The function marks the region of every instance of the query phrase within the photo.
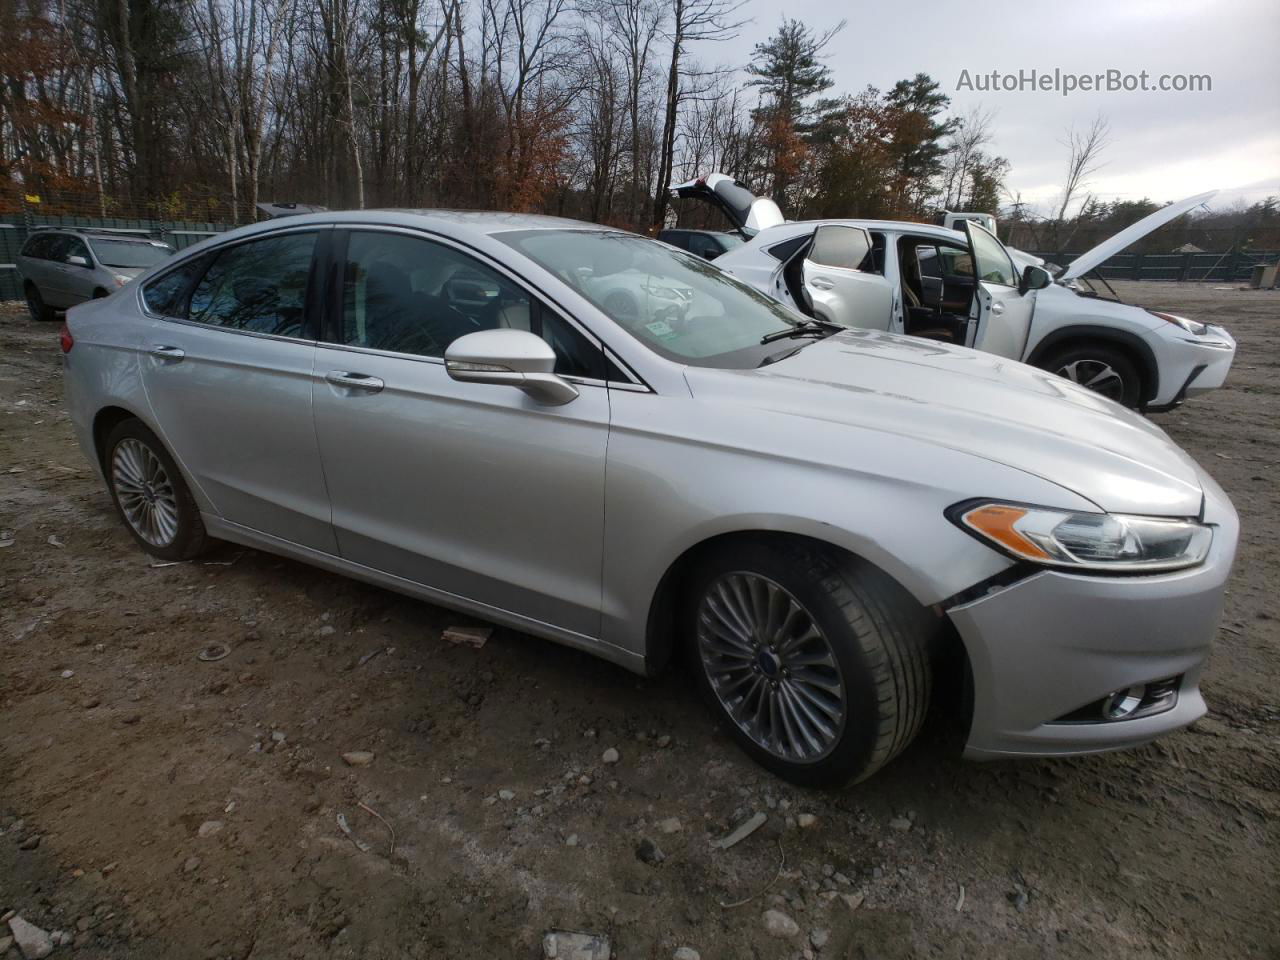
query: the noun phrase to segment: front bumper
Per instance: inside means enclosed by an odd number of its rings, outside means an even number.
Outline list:
[[[1210,555],[1199,567],[1173,573],[1138,577],[1085,576],[1047,570],[948,611],[967,649],[973,676],[973,713],[965,756],[976,759],[1091,753],[1134,746],[1190,724],[1206,712],[1198,681],[1218,626],[1239,530],[1235,510],[1211,478],[1205,477],[1205,522],[1216,526]],[[1054,721],[1129,686],[1150,683],[1179,675],[1177,702],[1162,713],[1126,720],[1066,723]]]
[[[1198,337],[1170,325],[1158,329],[1148,338],[1159,362],[1159,394],[1149,402],[1148,409],[1154,411],[1172,408],[1187,398],[1219,388],[1224,384],[1236,352],[1236,341],[1223,327],[1210,325],[1207,333]]]

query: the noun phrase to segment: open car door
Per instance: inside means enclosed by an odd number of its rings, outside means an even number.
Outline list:
[[[1023,289],[1018,272],[1008,252],[996,237],[972,221],[963,221],[963,229],[967,238],[975,274],[974,294],[970,317],[976,321],[976,332],[972,346],[979,350],[1014,359],[1022,358],[1028,339],[1035,298],[1034,292]]]
[[[849,327],[889,330],[892,319],[892,286],[885,277],[863,269],[871,252],[872,240],[866,228],[842,224],[822,224],[817,227],[812,241],[801,254],[800,273],[802,296],[808,309],[815,317]]]
[[[761,230],[784,223],[785,219],[777,205],[771,199],[755,196],[744,185],[721,173],[716,172],[670,188],[672,196],[682,199],[695,199],[709,203],[721,210],[736,229],[745,239],[749,239]]]

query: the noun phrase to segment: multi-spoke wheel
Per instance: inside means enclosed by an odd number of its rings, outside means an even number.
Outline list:
[[[112,479],[120,509],[127,523],[138,536],[153,546],[164,547],[172,543],[178,531],[178,507],[176,493],[164,466],[151,448],[135,438],[125,438],[113,449],[111,467]]]
[[[114,501],[130,532],[143,548],[154,555],[167,559],[188,559],[200,552],[206,542],[206,534],[198,510],[176,465],[156,436],[138,420],[125,420],[112,430],[105,445],[104,467]]]
[[[1139,373],[1130,358],[1123,352],[1105,343],[1095,342],[1066,347],[1046,357],[1039,365],[1048,370],[1130,408],[1136,407],[1140,401],[1141,385]]]
[[[705,557],[692,584],[688,614],[700,686],[740,744],[763,765],[787,779],[807,785],[827,785],[867,777],[909,744],[923,720],[930,684],[928,649],[935,622],[901,587],[875,568],[833,551],[789,540],[763,539],[740,542]]]
[[[748,572],[730,572],[715,580],[704,593],[698,616],[697,639],[701,662],[720,705],[752,742],[784,759],[804,762],[821,759],[830,752],[843,732],[846,714],[845,693],[838,663],[826,637],[809,612],[784,588],[764,576]]]

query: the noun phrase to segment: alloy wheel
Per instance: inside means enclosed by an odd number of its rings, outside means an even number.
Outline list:
[[[699,655],[714,695],[732,720],[756,744],[776,757],[793,762],[815,762],[828,755],[841,740],[847,716],[847,700],[840,669],[832,646],[809,612],[786,589],[768,578],[749,572],[732,572],[709,583],[697,612],[697,639]]]
[[[112,455],[112,481],[121,510],[126,520],[139,537],[156,547],[165,547],[172,543],[177,535],[179,523],[179,510],[177,494],[163,463],[152,449],[140,440],[126,437],[115,448]]]
[[[1125,392],[1124,378],[1109,364],[1101,360],[1082,359],[1070,362],[1060,367],[1055,373],[1117,402],[1121,401]]]

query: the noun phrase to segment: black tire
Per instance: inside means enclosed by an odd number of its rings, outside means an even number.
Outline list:
[[[1060,375],[1132,409],[1137,408],[1141,402],[1142,379],[1138,368],[1124,351],[1104,342],[1095,341],[1069,345],[1047,354],[1037,365],[1046,371]]]
[[[899,585],[875,567],[834,551],[815,546],[764,540],[735,544],[705,556],[693,574],[682,617],[697,682],[709,705],[747,754],[776,775],[795,784],[814,787],[835,786],[868,778],[901,752],[917,735],[928,709],[932,683],[931,649],[938,622]],[[702,632],[708,603],[715,602],[710,591],[744,573],[771,581],[794,600],[819,630],[838,667],[838,682],[843,691],[844,718],[823,753],[804,759],[786,755],[786,750],[768,748],[748,732],[726,705],[711,676]],[[795,683],[802,667],[794,675],[784,668],[778,684]]]
[[[116,425],[107,436],[102,452],[104,473],[116,508],[128,531],[142,549],[155,557],[170,561],[189,560],[199,555],[207,546],[209,539],[196,504],[178,466],[155,434],[138,419],[127,419]],[[122,504],[120,486],[128,482],[115,466],[117,453],[126,441],[142,444],[155,458],[163,472],[163,478],[155,487],[163,489],[166,481],[176,515],[172,534],[159,542],[142,535]]]
[[[92,294],[92,299],[101,299],[109,296],[108,291],[102,288],[96,288]]]
[[[26,302],[32,319],[37,322],[52,322],[55,318],[55,311],[45,303],[37,287],[32,283],[28,282],[24,287]]]

